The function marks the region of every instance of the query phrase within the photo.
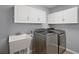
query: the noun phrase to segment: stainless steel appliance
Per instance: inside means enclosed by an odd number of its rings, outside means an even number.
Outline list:
[[[59,53],[57,54],[62,53],[66,50],[66,38],[65,31],[52,28],[47,28],[49,29],[39,29],[35,30],[34,35],[34,37],[32,43],[32,53],[37,54],[48,54],[46,53],[51,54],[55,54]]]

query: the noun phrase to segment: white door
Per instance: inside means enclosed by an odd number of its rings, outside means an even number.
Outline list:
[[[38,10],[38,17],[37,21],[40,23],[46,23],[46,12],[41,10]]]
[[[15,9],[14,13],[15,21],[17,23],[45,23],[46,19],[46,12],[39,9],[33,7],[27,6],[18,5],[17,7],[16,5],[14,11]]]
[[[29,22],[34,23],[38,23],[37,19],[38,11],[36,8],[31,8],[30,20],[32,20]]]
[[[45,23],[46,19],[46,13],[43,11],[39,9],[35,8],[31,8],[31,10],[30,14],[31,12],[30,17],[31,17],[30,20],[31,18],[31,23]]]
[[[49,13],[48,19],[48,23],[51,24],[62,24],[63,22],[63,12],[58,12],[50,14]]]
[[[55,19],[54,17],[54,23],[57,24],[62,24],[63,22],[63,12],[56,12],[54,15]]]
[[[55,20],[55,13],[51,13],[53,14],[49,14],[48,17],[48,24],[54,24]]]
[[[30,11],[29,7],[25,6],[24,6],[19,5],[15,6],[14,10],[14,14],[15,22],[18,23],[25,23],[29,22],[29,17]]]
[[[78,8],[76,7],[74,8],[70,8],[72,9],[65,10],[63,14],[64,14],[64,23],[77,23],[78,21]]]

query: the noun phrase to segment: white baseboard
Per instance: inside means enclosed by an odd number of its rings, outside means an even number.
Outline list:
[[[73,54],[79,54],[79,53],[70,49],[66,48],[66,52],[67,51]]]

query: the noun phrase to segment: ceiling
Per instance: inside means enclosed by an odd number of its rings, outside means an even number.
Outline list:
[[[42,6],[49,9],[56,7],[58,5],[40,5]]]

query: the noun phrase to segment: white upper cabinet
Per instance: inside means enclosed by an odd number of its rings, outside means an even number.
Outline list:
[[[38,22],[39,20],[39,23],[46,23],[46,12],[41,10],[38,10],[37,19]]]
[[[63,12],[58,12],[54,14],[55,19],[54,17],[54,23],[62,23],[63,21]]]
[[[17,23],[25,23],[29,22],[30,10],[30,8],[25,6],[15,6],[14,11],[14,22]]]
[[[65,11],[63,11],[63,17],[64,23],[78,23],[78,7],[74,7],[74,8],[69,9]]]
[[[31,20],[31,23],[46,23],[46,12],[42,10],[35,8],[31,8],[31,16],[30,14],[31,18],[30,16]]]
[[[46,11],[41,10],[33,7],[28,6],[24,6],[18,5],[19,6],[15,6],[14,9],[14,22],[17,23],[46,23]]]
[[[75,8],[71,8],[63,11],[53,13],[48,15],[48,23],[51,24],[61,24],[74,23],[78,23],[78,7],[73,7]]]
[[[49,14],[48,17],[48,23],[51,24],[55,23],[55,13],[51,13],[53,14]]]

